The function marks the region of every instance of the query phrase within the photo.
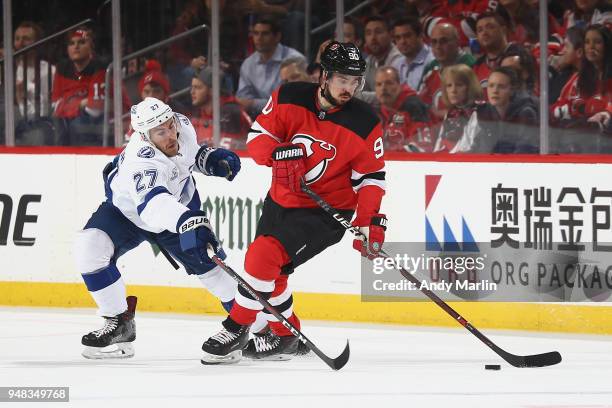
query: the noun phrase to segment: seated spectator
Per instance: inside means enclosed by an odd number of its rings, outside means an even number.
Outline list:
[[[441,98],[442,90],[440,72],[447,66],[458,64],[473,65],[475,61],[474,57],[460,49],[458,33],[455,27],[449,23],[439,23],[433,29],[431,35],[431,46],[433,54],[435,58],[425,69],[418,91],[419,96],[423,102],[429,106],[432,118],[432,120],[441,121],[446,114],[447,109]]]
[[[50,81],[55,73],[55,66],[51,65],[46,61],[40,58],[36,50],[32,50],[25,55],[20,56],[16,58],[15,84],[15,92],[18,108],[20,113],[26,120],[49,115],[50,97]],[[42,38],[43,34],[42,28],[36,23],[29,21],[24,21],[18,25],[14,35],[14,51],[18,51],[38,41]],[[38,63],[40,80],[38,85],[35,84],[36,66]],[[35,93],[37,87],[41,95],[39,101],[35,101]],[[24,91],[24,80],[26,81],[25,92]],[[38,108],[38,114],[35,113]]]
[[[301,58],[292,57],[285,60],[281,63],[279,75],[280,75],[281,83],[284,84],[290,82],[296,82],[300,81],[305,82],[312,82],[309,76],[306,71],[307,66],[305,60]]]
[[[58,125],[62,130],[59,143],[73,145],[102,145],[102,127],[104,103],[105,67],[100,60],[94,57],[94,42],[92,30],[84,26],[69,33],[67,48],[68,59],[60,63],[54,77],[52,93],[53,115],[57,120]],[[130,106],[127,92],[123,92],[123,101],[124,111],[128,111]]]
[[[320,63],[316,62],[312,62],[314,63],[311,63],[307,66],[306,71],[309,77],[309,82],[318,83],[320,78],[322,68]]]
[[[433,141],[429,131],[428,122],[427,106],[419,99],[415,91],[410,88],[405,84],[401,84],[398,71],[393,67],[382,66],[376,71],[376,95],[380,105],[379,112],[383,128],[384,151],[404,151],[427,152],[432,151]]]
[[[457,64],[445,68],[442,72],[442,97],[448,111],[444,119],[434,146],[434,152],[460,153],[465,152],[490,152],[494,141],[493,137],[497,132],[495,125],[497,115],[492,107],[482,100],[483,91],[475,74],[469,66],[462,64]]]
[[[539,69],[533,56],[521,45],[517,45],[516,47],[512,47],[506,52],[502,56],[501,62],[500,66],[513,68],[518,76],[520,83],[520,90],[529,94],[537,96],[539,95],[539,81],[537,81]]]
[[[500,15],[494,12],[488,12],[480,15],[476,21],[476,26],[478,42],[483,55],[479,57],[473,66],[473,68],[482,86],[486,90],[487,86],[486,82],[491,70],[500,66],[503,55],[511,51],[516,45],[507,41],[508,22]]]
[[[170,85],[168,77],[162,71],[161,66],[157,60],[147,60],[145,67],[145,71],[138,83],[138,90],[141,100],[143,100],[147,97],[153,97],[162,101],[170,105],[174,112],[184,113],[189,110],[181,103],[178,100],[170,99]]]
[[[55,67],[40,57],[40,53],[36,49],[15,58],[15,87],[16,119],[15,142],[19,145],[45,145],[54,143],[55,135],[54,126],[49,118],[51,101],[50,99],[51,81],[55,73]],[[23,21],[17,27],[14,34],[14,49],[17,52],[43,38],[42,28],[36,23],[29,21]],[[38,74],[39,81],[35,81]]]
[[[193,109],[189,117],[196,131],[198,144],[213,145],[213,129],[212,68],[208,67],[201,71],[192,79],[191,96]],[[244,149],[246,145],[246,137],[251,124],[251,120],[231,92],[220,78],[221,86],[221,101],[220,138],[219,147],[235,150]]]
[[[344,20],[343,27],[343,32],[344,38],[343,42],[349,42],[354,44],[361,50],[364,44],[364,28],[362,23],[357,19],[351,16],[347,16]]]
[[[572,76],[561,92],[559,99],[551,108],[553,121],[561,125],[569,121],[571,126],[584,121],[599,112],[607,110],[608,105],[612,102],[612,40],[610,31],[601,25],[592,25],[585,31],[584,52],[580,66],[580,70]]]
[[[521,81],[513,68],[505,67],[500,67],[493,70],[488,79],[488,101],[496,110],[501,124],[498,128],[498,132],[492,135],[496,139],[491,152],[495,153],[538,153],[539,149],[538,130],[538,102],[536,98],[521,89]]]
[[[585,29],[589,25],[600,24],[607,26],[609,30],[612,25],[612,6],[605,0],[574,0],[573,6],[569,9],[565,11],[563,18],[563,26],[562,31],[565,33],[569,28],[577,25]]]
[[[256,51],[241,64],[238,90],[236,94],[237,100],[252,117],[257,116],[264,106],[274,90],[280,85],[280,65],[283,60],[292,57],[298,57],[305,59],[303,55],[294,49],[281,44],[281,33],[277,22],[271,19],[261,18],[254,25],[251,33]]]
[[[529,49],[534,45],[539,42],[539,9],[530,6],[527,0],[500,0],[495,12],[503,15],[507,15],[509,22],[508,41],[519,44]],[[549,13],[548,20],[548,29],[549,35],[556,35],[560,36],[561,30],[561,26],[553,16]]]
[[[597,153],[602,152],[612,153],[612,146],[602,147],[600,142],[610,142],[601,139],[602,129],[606,134],[606,129],[599,126],[600,120],[593,120],[592,117],[602,117],[598,113],[612,111],[612,41],[610,31],[601,25],[594,25],[587,28],[584,41],[584,54],[581,61],[579,71],[573,75],[564,87],[557,102],[551,106],[551,122],[554,127],[564,129],[555,131],[560,146],[559,151],[576,153],[585,152]]]
[[[377,103],[375,92],[375,78],[376,70],[382,66],[394,66],[397,61],[403,56],[392,42],[392,35],[387,20],[380,16],[375,15],[368,18],[365,25],[365,50],[367,54],[366,61],[366,70],[364,74],[365,85],[363,91],[359,97],[365,101],[374,105],[378,104]]]
[[[420,83],[426,66],[430,64],[434,58],[431,49],[428,45],[423,43],[421,22],[415,18],[403,18],[394,22],[392,31],[394,44],[403,56],[391,64],[398,70],[400,76],[401,82],[416,90]]]
[[[553,104],[559,97],[562,89],[572,76],[579,71],[581,62],[584,52],[584,29],[578,26],[573,26],[567,30],[561,51],[559,56],[551,61],[551,67],[550,71],[551,75],[549,82],[549,104]]]
[[[437,24],[444,22],[454,25],[459,35],[459,42],[461,47],[467,47],[470,40],[476,37],[475,19],[481,14],[494,11],[498,1],[482,0],[456,1],[429,0],[417,0],[420,18],[423,23],[424,31],[426,37],[430,37],[433,27]],[[427,7],[430,7],[429,15],[423,14]],[[419,5],[427,1],[432,5]]]

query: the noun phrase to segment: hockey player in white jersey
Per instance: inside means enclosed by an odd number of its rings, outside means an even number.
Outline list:
[[[207,289],[219,298],[226,310],[230,310],[237,284],[209,259],[206,248],[210,243],[222,259],[225,255],[212,231],[207,215],[201,209],[201,203],[191,171],[197,171],[209,176],[225,177],[231,181],[240,170],[240,160],[236,154],[226,149],[198,146],[195,131],[188,118],[172,111],[168,105],[154,98],[147,98],[131,108],[131,124],[135,131],[125,149],[105,168],[104,175],[107,200],[103,202],[76,237],[74,250],[76,265],[98,307],[98,314],[106,320],[103,327],[82,337],[82,344],[86,346],[83,355],[87,358],[123,358],[135,355],[132,343],[136,337],[134,319],[135,297],[126,298],[125,284],[116,265],[117,258],[146,240],[159,246],[184,266],[188,274],[195,274]]]

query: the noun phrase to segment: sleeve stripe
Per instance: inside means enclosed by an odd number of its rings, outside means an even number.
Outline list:
[[[141,204],[137,206],[137,211],[139,216],[143,212],[149,202],[156,196],[160,194],[170,194],[168,190],[165,187],[161,186],[157,186],[150,191],[146,194],[144,200]]]
[[[276,141],[280,143],[281,139],[273,135],[264,128],[256,121],[254,121],[249,131],[247,139],[247,143],[249,143],[256,138],[264,134],[267,135]]]
[[[380,188],[384,191],[386,191],[386,182],[383,180],[370,179],[366,179],[361,182],[361,183],[357,185],[353,185],[353,190],[356,192],[362,188],[370,185],[379,187]]]
[[[368,179],[379,180],[384,182],[386,173],[383,171],[379,171],[377,172],[364,174],[357,178],[355,178],[355,173],[352,178],[351,176],[351,181],[353,188],[354,188]]]

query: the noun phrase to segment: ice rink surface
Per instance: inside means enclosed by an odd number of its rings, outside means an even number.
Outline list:
[[[130,359],[109,361],[87,360],[81,357],[80,339],[83,333],[102,327],[102,319],[95,316],[93,310],[18,308],[2,307],[0,311],[0,386],[70,386],[70,403],[52,403],[52,406],[106,407],[195,407],[206,408],[229,407],[307,407],[312,408],[341,407],[427,407],[444,408],[449,407],[612,408],[612,337],[522,333],[482,330],[511,354],[530,354],[558,350],[565,360],[554,367],[532,369],[511,367],[464,329],[439,329],[398,326],[345,324],[304,321],[302,329],[323,351],[334,357],[342,351],[346,340],[350,339],[351,357],[347,366],[335,373],[314,355],[285,362],[263,362],[243,361],[236,365],[220,366],[203,366],[199,360],[202,341],[220,328],[220,318],[195,316],[137,313],[136,356]],[[485,371],[484,364],[502,364],[502,371]],[[42,406],[50,403],[0,404],[0,406]]]

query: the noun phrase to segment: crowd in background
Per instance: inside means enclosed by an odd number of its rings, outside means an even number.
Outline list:
[[[578,0],[549,2],[547,61],[540,60],[538,1],[531,0],[405,0],[378,0],[343,21],[344,41],[356,43],[366,58],[365,87],[357,96],[372,105],[382,119],[386,151],[466,153],[538,153],[540,140],[539,64],[548,66],[548,101],[551,151],[566,153],[612,153],[612,3],[608,0]],[[250,124],[265,105],[271,93],[283,83],[295,81],[319,82],[319,54],[334,34],[312,36],[313,50],[304,50],[304,7],[300,0],[221,0],[221,147],[243,149]],[[87,25],[68,32],[57,55],[47,55],[37,49],[15,57],[16,145],[103,145],[105,71],[110,59],[97,51],[99,27]],[[196,128],[199,143],[212,144],[212,70],[208,64],[206,42],[196,36],[125,64],[122,98],[127,142],[130,137],[128,108],[148,95],[159,98],[190,118]],[[210,20],[209,0],[182,1],[173,24],[164,37],[175,35]],[[42,22],[22,21],[16,25],[13,42],[15,52],[44,37]],[[327,2],[313,1],[313,26],[335,17]],[[133,47],[126,32],[125,50]],[[346,0],[346,6],[360,3]]]

